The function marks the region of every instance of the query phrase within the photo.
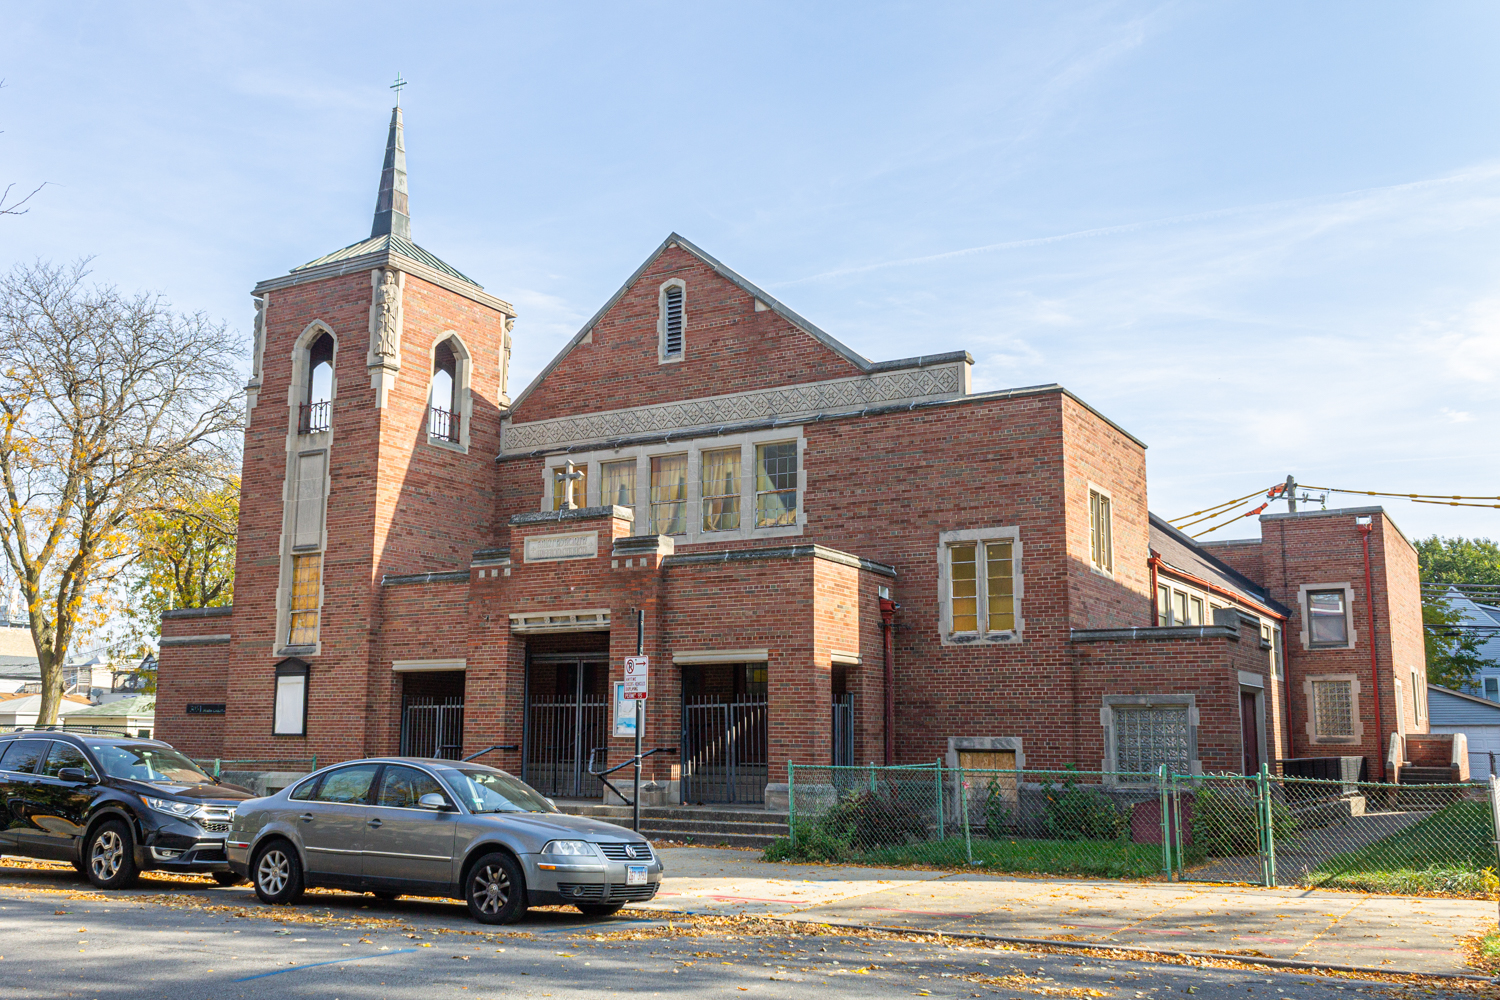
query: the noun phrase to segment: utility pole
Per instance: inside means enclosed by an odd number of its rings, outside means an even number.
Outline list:
[[[1288,513],[1297,513],[1297,505],[1296,492],[1297,485],[1293,475],[1288,475],[1286,480],[1284,493],[1288,504]]]

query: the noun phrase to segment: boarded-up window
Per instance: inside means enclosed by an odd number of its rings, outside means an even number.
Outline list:
[[[293,556],[293,575],[290,605],[290,625],[288,639],[289,645],[310,645],[316,643],[318,639],[321,580],[321,554],[316,554]]]
[[[325,453],[298,455],[296,484],[294,490],[294,515],[293,548],[317,548],[321,542],[324,501]]]

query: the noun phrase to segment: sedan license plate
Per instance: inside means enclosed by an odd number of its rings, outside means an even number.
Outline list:
[[[647,884],[647,867],[638,865],[629,865],[626,871],[626,886],[644,885]]]

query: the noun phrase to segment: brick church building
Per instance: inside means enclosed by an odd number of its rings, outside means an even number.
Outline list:
[[[644,745],[677,748],[649,759],[648,773],[668,801],[760,803],[788,763],[925,763],[966,750],[1006,764],[1116,771],[1242,772],[1293,757],[1364,756],[1371,779],[1381,776],[1392,734],[1426,732],[1425,677],[1416,552],[1380,507],[1263,515],[1260,541],[1199,544],[1148,512],[1145,444],[1059,384],[972,393],[972,357],[962,349],[873,363],[682,237],[670,234],[526,388],[508,385],[514,307],[411,240],[400,108],[394,110],[371,237],[258,284],[234,607],[173,611],[163,618],[156,722],[159,736],[200,757],[333,760],[394,752],[452,757],[514,743],[485,757],[557,797],[598,797],[588,757],[617,762],[631,753],[619,691],[642,611],[649,678]]]

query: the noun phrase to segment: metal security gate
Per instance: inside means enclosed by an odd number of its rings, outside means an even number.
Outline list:
[[[832,730],[831,734],[832,752],[832,765],[837,766],[852,766],[854,762],[854,741],[853,694],[834,695],[832,706]]]
[[[458,759],[463,745],[463,719],[464,699],[460,697],[417,696],[407,699],[403,709],[400,744],[402,756],[433,758]]]
[[[588,774],[589,755],[593,749],[607,747],[609,740],[609,703],[600,689],[607,680],[607,663],[571,661],[545,665],[559,681],[553,687],[572,688],[562,693],[529,691],[525,735],[524,780],[548,797],[601,798],[603,787],[598,778]]]
[[[762,694],[738,694],[733,696],[717,695],[685,695],[682,716],[682,788],[684,803],[762,803],[768,775],[767,730],[768,716],[767,697]]]

